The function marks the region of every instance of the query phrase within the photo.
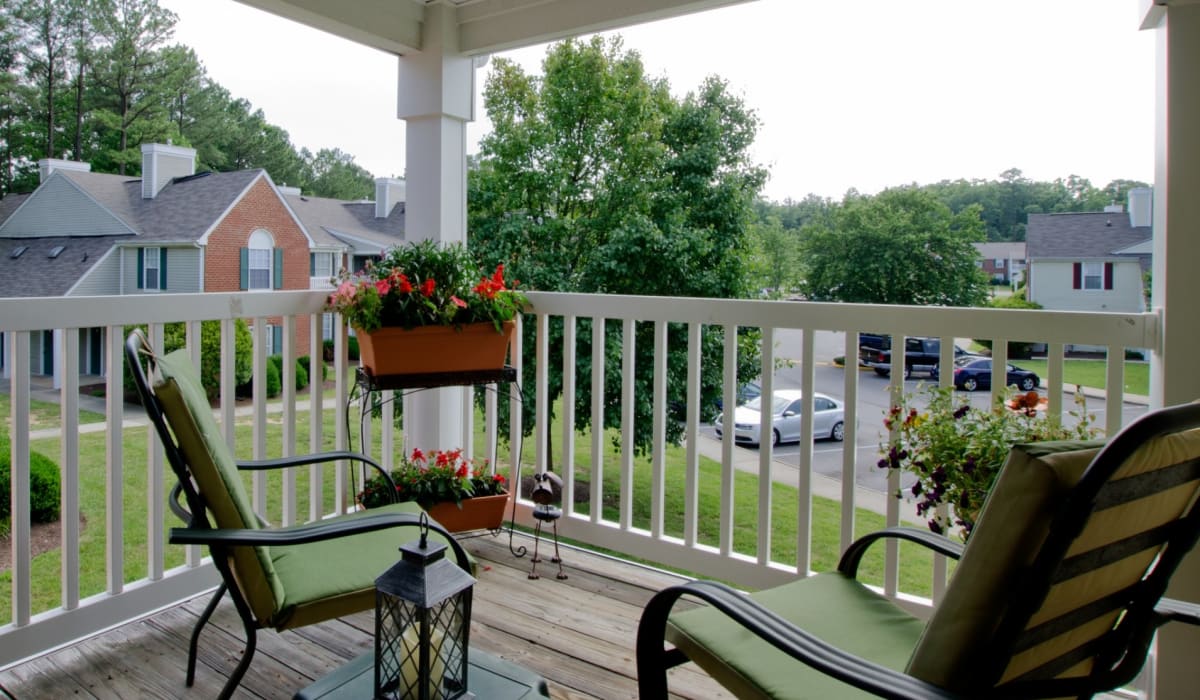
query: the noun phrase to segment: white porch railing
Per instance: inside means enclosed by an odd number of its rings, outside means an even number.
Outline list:
[[[302,324],[318,330],[325,291],[298,292],[207,294],[0,300],[0,332],[4,333],[5,371],[11,403],[12,516],[11,621],[0,628],[0,667],[175,602],[215,585],[216,576],[197,551],[188,551],[180,566],[171,566],[163,532],[175,522],[163,507],[171,480],[155,435],[144,426],[147,450],[125,451],[120,426],[137,424],[138,414],[122,405],[124,327],[148,322],[156,345],[163,341],[162,323],[187,321],[189,346],[198,363],[201,320],[221,320],[220,422],[229,427],[237,420],[232,369],[234,319],[245,319],[255,327],[254,376],[265,376],[267,319],[283,318],[283,398],[269,409],[263,382],[256,382],[249,414],[254,458],[319,450],[324,442],[323,413],[335,413],[333,445],[346,446],[349,376],[344,359],[337,362],[334,398],[326,401],[314,391],[308,421],[309,445],[298,445],[297,416],[306,406],[297,398],[292,371],[297,355],[321,356],[320,333],[311,333],[308,348],[296,348],[293,331]],[[634,431],[634,324],[654,324],[654,415],[648,527],[634,523],[634,450],[625,438],[617,464],[606,464],[606,436],[594,433],[588,465],[575,462],[574,402],[564,400],[558,420],[562,458],[554,468],[565,480],[562,531],[570,538],[667,565],[758,588],[811,570],[812,439],[811,404],[805,409],[798,463],[797,555],[792,562],[771,559],[771,508],[760,507],[755,552],[737,552],[733,544],[734,445],[722,442],[719,541],[705,544],[698,536],[700,339],[705,326],[725,329],[723,404],[735,405],[736,327],[762,328],[762,392],[772,392],[779,330],[799,330],[799,364],[802,389],[811,403],[815,376],[814,336],[819,331],[845,332],[844,353],[853,367],[859,331],[942,337],[943,364],[949,365],[953,337],[992,338],[997,369],[1004,367],[1006,340],[1048,342],[1050,412],[1063,412],[1062,371],[1065,344],[1099,345],[1108,348],[1107,386],[1122,387],[1125,348],[1158,348],[1158,317],[1153,314],[1112,314],[530,293],[534,311],[522,320],[533,325],[536,348],[533,453],[534,470],[547,465],[547,366],[563,366],[564,396],[575,396],[579,319],[609,319],[622,325],[621,362],[614,362],[601,336],[592,336],[591,388],[603,387],[610,372],[622,386],[621,434]],[[30,446],[43,435],[31,423],[30,335],[45,331],[61,333],[59,365],[62,371],[57,455],[63,482],[61,567],[58,604],[35,605],[28,519]],[[667,395],[665,377],[668,324],[686,324],[688,343],[684,516],[683,535],[668,534],[664,528]],[[107,423],[103,464],[81,462],[78,387],[77,334],[64,329],[106,328]],[[332,500],[316,471],[286,473],[275,496],[260,473],[252,484],[255,505],[283,522],[320,518],[331,501],[338,510],[351,502],[346,465],[338,465]],[[92,519],[86,527],[102,529],[106,548],[104,584],[95,591],[81,585],[80,475],[104,470],[103,522]],[[855,449],[842,450],[841,543],[853,538]],[[859,372],[844,372],[846,446],[856,444]],[[127,482],[145,480],[148,519],[130,526],[125,517]],[[770,477],[773,455],[767,439],[759,453],[758,503],[770,504],[775,484]],[[589,512],[577,512],[573,504],[577,471],[585,466],[592,472]],[[893,547],[886,552],[884,590],[899,598],[899,552]],[[1110,433],[1121,427],[1121,391],[1106,394],[1106,427]],[[561,356],[550,357],[549,330],[552,319],[564,327]],[[620,473],[618,493],[606,494],[599,474],[610,468]],[[385,412],[379,445],[394,445],[390,414]],[[904,503],[888,498],[886,522],[898,523]],[[932,570],[935,598],[945,577],[944,561]],[[517,520],[531,524],[530,503],[521,502]],[[602,505],[615,497],[617,518],[605,518]],[[594,390],[591,415],[600,416],[606,407]],[[346,358],[344,332],[335,341],[335,357]],[[892,371],[891,391],[902,391],[902,371]],[[509,403],[515,419],[532,403]],[[487,426],[494,426],[495,402],[489,402]],[[732,434],[732,412],[726,412],[725,434]],[[270,428],[279,410],[278,439]],[[890,490],[895,491],[900,476],[891,474]],[[486,450],[493,457],[495,440],[488,438]],[[864,423],[874,424],[878,415],[862,416]],[[235,445],[235,432],[227,429],[226,440]]]

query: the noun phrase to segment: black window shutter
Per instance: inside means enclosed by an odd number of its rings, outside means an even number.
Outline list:
[[[1073,267],[1073,289],[1082,289],[1082,263],[1076,262]]]
[[[249,248],[239,248],[240,257],[239,284],[239,289],[244,290],[249,288]]]
[[[136,285],[137,289],[144,289],[144,248],[137,248],[137,281]]]
[[[159,289],[163,291],[167,290],[167,248],[160,248],[159,273]]]
[[[273,289],[283,289],[283,248],[273,248]]]
[[[1113,262],[1106,262],[1104,265],[1104,289],[1109,290],[1113,289]]]

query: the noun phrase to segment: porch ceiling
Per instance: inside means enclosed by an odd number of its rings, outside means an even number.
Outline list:
[[[579,34],[611,29],[749,1],[745,0],[545,0],[339,0],[237,0],[242,3],[384,51],[401,55],[421,51],[421,31],[424,14],[430,4],[453,5],[457,19],[458,44],[462,54],[479,55],[547,42]]]

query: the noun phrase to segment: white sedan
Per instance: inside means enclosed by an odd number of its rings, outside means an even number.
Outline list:
[[[800,390],[778,390],[773,393],[772,409],[773,419],[773,444],[777,445],[783,442],[794,442],[800,439],[801,424],[802,394]],[[844,439],[844,408],[841,402],[827,395],[814,393],[813,435],[816,439],[825,438],[840,441]],[[734,409],[734,438],[737,443],[759,444],[761,415],[763,397],[759,396]],[[716,434],[721,438],[723,429],[723,415],[718,415],[714,422]]]

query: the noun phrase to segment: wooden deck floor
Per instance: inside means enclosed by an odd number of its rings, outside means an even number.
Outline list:
[[[513,558],[506,536],[469,539],[463,543],[479,558],[480,568],[472,615],[471,645],[532,669],[547,679],[554,699],[636,698],[635,631],[642,607],[654,591],[679,580],[673,576],[577,550],[563,550],[567,581],[556,580],[549,561],[539,565],[541,580],[528,580],[529,557]],[[227,597],[202,635],[195,686],[185,688],[186,644],[193,625],[208,599],[204,596],[0,673],[0,684],[21,700],[41,698],[215,698],[244,649],[240,622]],[[281,633],[260,631],[257,654],[235,698],[290,698],[299,689],[372,647],[372,612]],[[671,672],[671,688],[679,697],[700,698],[731,697],[690,663]]]

